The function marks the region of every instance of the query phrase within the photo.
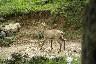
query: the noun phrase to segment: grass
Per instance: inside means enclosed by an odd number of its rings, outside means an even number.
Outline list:
[[[1,1],[0,4],[0,15],[2,16],[6,15],[4,16],[8,15],[13,14],[23,13],[24,14],[34,11],[47,10],[51,10],[52,12],[56,10],[57,7],[58,9],[59,3],[58,2],[53,4],[54,3],[49,3],[45,4],[40,0],[28,0],[30,1],[26,0],[4,0],[6,1],[0,0]]]

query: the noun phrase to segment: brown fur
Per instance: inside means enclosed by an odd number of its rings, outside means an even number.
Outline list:
[[[49,40],[51,44],[51,50],[53,49],[52,45],[54,39],[55,40],[60,44],[60,46],[59,52],[61,52],[62,42],[59,41],[63,41],[64,43],[64,51],[65,49],[65,40],[63,36],[64,36],[64,32],[61,31],[56,29],[52,29],[50,30],[46,30],[43,32],[44,38],[44,43],[43,41],[41,48],[43,46],[47,39],[48,40]]]

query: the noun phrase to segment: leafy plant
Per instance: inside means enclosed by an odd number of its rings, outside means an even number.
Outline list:
[[[33,56],[29,62],[29,64],[48,64],[46,63],[50,60],[48,58],[40,56],[34,56],[34,58]]]
[[[0,44],[1,48],[3,46],[10,46],[10,44],[14,42],[14,40],[15,42],[14,37],[4,37],[2,40],[0,37]]]
[[[18,53],[14,53],[10,55],[12,56],[12,58],[8,60],[6,60],[6,64],[28,64],[28,59],[27,61],[26,57],[22,56],[22,54]]]
[[[24,56],[19,53],[13,53],[11,56],[13,57],[10,59],[4,60],[0,60],[0,64],[67,64],[66,59],[66,57],[58,57],[50,59],[46,57],[40,56],[35,56],[31,58],[29,59],[31,60],[26,59]],[[80,58],[76,57],[73,57],[73,59],[72,64],[80,64]]]

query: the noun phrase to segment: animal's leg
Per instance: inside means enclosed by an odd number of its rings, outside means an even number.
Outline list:
[[[65,39],[62,37],[60,37],[60,39],[63,43],[63,48],[65,51],[65,45],[66,39]]]
[[[64,45],[63,48],[64,46],[64,51],[65,49],[65,39],[63,43]]]
[[[58,53],[61,52],[62,46],[62,42],[58,41],[58,42],[60,46]]]
[[[51,40],[51,51],[53,49],[52,44],[53,40],[51,38],[50,42]]]
[[[62,43],[60,41],[59,45],[60,43],[60,47],[59,51],[61,52],[62,47]]]
[[[39,44],[40,46],[40,50],[42,50],[42,48],[45,42],[45,40]]]

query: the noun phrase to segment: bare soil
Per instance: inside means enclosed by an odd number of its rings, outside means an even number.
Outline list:
[[[43,50],[39,50],[39,48],[38,44],[37,44],[33,42],[34,43],[30,43],[15,45],[11,45],[11,47],[4,47],[0,48],[0,57],[4,59],[6,58],[10,58],[10,55],[15,52],[23,54],[28,54],[29,56],[30,57],[37,56],[35,55],[40,56],[44,56],[51,57],[52,55],[55,56],[62,56],[70,54],[79,56],[80,58],[81,46],[80,42],[66,42],[66,48],[64,51],[62,47],[62,51],[59,53],[57,52],[59,48],[58,42],[57,44],[55,44],[57,43],[53,44],[53,48],[52,52],[50,49],[50,45],[51,44],[47,43],[43,46]]]

